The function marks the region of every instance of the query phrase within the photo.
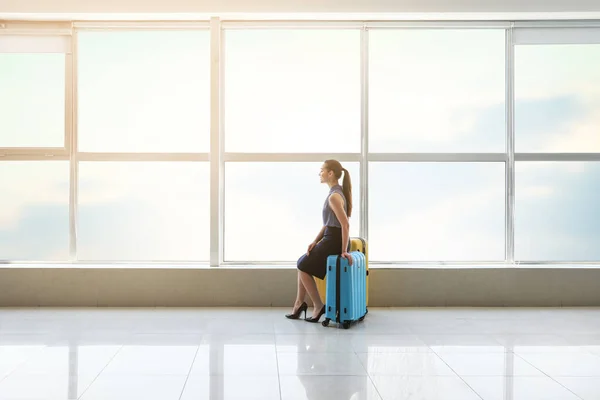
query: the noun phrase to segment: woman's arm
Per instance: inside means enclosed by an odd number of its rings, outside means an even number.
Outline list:
[[[312,250],[322,238],[323,238],[326,227],[327,226],[323,226],[316,238],[311,244],[309,244],[306,254],[308,256]]]
[[[333,193],[329,198],[329,203],[341,225],[342,233],[342,245],[341,254],[347,253],[349,238],[349,221],[343,206],[343,198],[337,193]]]
[[[323,238],[326,227],[327,226],[323,226],[317,236],[313,243],[317,244],[322,238]]]

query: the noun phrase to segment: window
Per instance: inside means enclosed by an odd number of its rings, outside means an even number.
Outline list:
[[[600,81],[600,44],[582,44],[580,45],[529,45],[515,46],[515,147],[517,152],[543,152],[547,153],[600,152],[600,86],[591,83]]]
[[[114,31],[96,32],[84,31],[79,34],[78,107],[79,150],[89,152],[207,152],[209,148],[210,128],[210,39],[208,31]]]
[[[201,153],[210,151],[210,38],[208,30],[174,30],[158,28],[152,29],[104,31],[82,30],[78,38],[78,150],[82,152],[79,157],[77,256],[80,261],[110,261],[205,262],[209,260],[210,238],[210,165],[201,161]],[[136,154],[118,153],[154,153],[141,158]]]
[[[252,30],[227,30],[225,37],[225,151],[230,152],[330,152],[339,153],[360,151],[361,110],[360,47],[360,30]]]
[[[329,189],[318,180],[321,155],[339,158],[352,175],[353,207],[350,236],[359,236],[362,211],[368,234],[370,261],[387,263],[520,262],[575,262],[600,260],[600,229],[595,229],[598,199],[594,187],[600,176],[600,85],[600,30],[596,27],[514,26],[502,23],[412,27],[350,22],[328,26],[327,22],[309,23],[215,23],[164,22],[58,23],[4,22],[0,26],[0,131],[0,261],[161,262],[289,263],[299,259],[322,226],[321,211]],[[360,208],[360,162],[368,162],[368,211]],[[211,133],[218,137],[219,154],[211,154]],[[210,38],[213,26],[222,32],[221,38]],[[368,154],[362,153],[362,139],[368,140]],[[515,198],[506,196],[515,181]],[[219,89],[219,97],[211,97],[211,89]]]
[[[319,174],[322,163],[259,163],[228,162],[225,168],[225,261],[296,261],[305,251],[310,242],[314,240],[322,226],[322,208],[330,188],[320,183]],[[359,231],[359,204],[360,194],[359,167],[358,163],[341,162],[343,166],[349,171],[353,189],[353,212],[350,221],[350,236],[357,236]]]
[[[600,231],[595,223],[598,219],[598,193],[594,188],[600,177],[600,163],[596,162],[598,154],[576,154],[600,152],[600,140],[598,134],[600,126],[600,90],[591,83],[600,80],[600,56],[599,31],[595,29],[574,29],[524,29],[517,31],[515,51],[515,147],[517,151],[515,169],[515,260],[521,262],[575,262],[598,261],[600,257],[597,244],[600,238]]]
[[[600,177],[600,163],[594,162],[516,162],[515,211],[515,260],[520,261],[594,261],[600,259],[600,207],[600,193],[597,188]]]
[[[401,30],[371,30],[369,34],[369,151],[374,152],[505,152],[505,31],[501,29],[428,30],[424,29],[405,29]]]
[[[78,241],[78,256],[80,260],[117,261],[207,261],[209,257],[209,235],[210,215],[209,192],[209,163],[191,162],[81,162],[79,168]]]
[[[419,163],[371,162],[369,169],[369,241],[370,261],[502,261],[505,257],[504,237],[505,233],[505,169],[503,163]]]
[[[65,54],[0,53],[0,147],[16,148],[37,147],[65,147]]]
[[[0,213],[0,261],[55,261],[69,259],[69,167],[67,161],[1,161],[0,166],[0,185],[2,189]]]

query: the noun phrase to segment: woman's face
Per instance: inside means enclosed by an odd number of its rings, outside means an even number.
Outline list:
[[[329,170],[325,164],[324,163],[321,167],[319,177],[320,175],[320,181],[321,183],[325,183],[329,181],[330,176],[332,175],[332,171]]]

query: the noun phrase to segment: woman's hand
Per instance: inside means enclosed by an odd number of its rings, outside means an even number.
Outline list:
[[[317,244],[316,242],[312,242],[308,247],[308,248],[306,253],[307,257],[316,245]]]
[[[343,252],[340,256],[347,259],[350,266],[352,265],[353,261],[352,256],[347,252]]]

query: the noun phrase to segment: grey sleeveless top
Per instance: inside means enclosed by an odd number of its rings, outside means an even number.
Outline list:
[[[341,185],[336,185],[331,188],[329,193],[325,200],[322,212],[323,220],[323,225],[341,228],[340,222],[334,212],[331,208],[329,204],[329,197],[334,193],[339,193],[344,200],[344,208],[347,214],[347,205],[345,197],[343,193]]]

